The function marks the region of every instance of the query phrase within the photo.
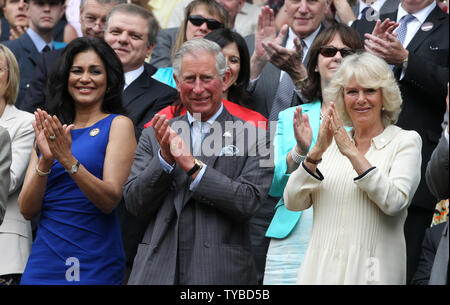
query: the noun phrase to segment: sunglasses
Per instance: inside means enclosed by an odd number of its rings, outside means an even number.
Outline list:
[[[209,30],[213,30],[221,28],[225,27],[224,26],[224,25],[218,21],[214,19],[208,19],[203,17],[199,15],[191,15],[193,16],[189,16],[188,19],[194,26],[200,26],[206,22],[207,26]]]
[[[322,56],[327,57],[334,57],[337,53],[339,51],[342,57],[346,57],[346,56],[354,54],[355,52],[353,49],[349,48],[343,48],[339,49],[333,46],[323,46],[325,47],[321,47],[319,51]]]

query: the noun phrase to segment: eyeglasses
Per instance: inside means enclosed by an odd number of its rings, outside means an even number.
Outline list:
[[[333,57],[337,54],[338,50],[343,58],[344,57],[351,55],[355,53],[355,50],[354,50],[350,48],[343,48],[339,49],[333,46],[323,46],[325,47],[321,47],[319,51],[322,56],[327,57]]]
[[[0,72],[8,71],[10,69],[7,67],[0,67]]]
[[[225,27],[224,26],[224,25],[218,21],[214,19],[208,19],[203,17],[199,15],[191,15],[193,16],[189,16],[188,19],[192,24],[196,26],[200,26],[206,22],[208,29],[212,31],[213,30],[221,28]]]
[[[85,26],[89,28],[94,28],[97,24],[100,30],[104,30],[106,25],[106,21],[102,20],[97,21],[98,18],[97,18],[93,16],[85,16],[81,19],[83,19],[84,23]]]

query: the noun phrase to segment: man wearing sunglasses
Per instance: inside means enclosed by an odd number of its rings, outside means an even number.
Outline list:
[[[408,209],[408,216],[405,223],[405,234],[407,250],[407,283],[409,283],[416,269],[426,228],[430,226],[435,206],[437,201],[427,188],[425,176],[427,162],[438,142],[442,131],[441,124],[445,111],[446,87],[449,77],[448,63],[449,53],[449,16],[440,9],[434,0],[402,0],[395,12],[380,16],[380,21],[374,21],[370,22],[361,20],[355,21],[352,26],[360,33],[365,42],[365,49],[379,56],[392,65],[402,93],[403,102],[402,111],[396,124],[402,128],[416,131],[422,136],[422,179]]]

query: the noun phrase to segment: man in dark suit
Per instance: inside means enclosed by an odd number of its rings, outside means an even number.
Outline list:
[[[440,123],[444,114],[445,108],[446,86],[448,79],[449,17],[436,4],[434,0],[402,0],[397,11],[391,14],[385,15],[380,18],[384,23],[369,22],[361,20],[355,21],[352,26],[366,39],[365,46],[367,50],[381,57],[394,67],[394,73],[398,79],[403,99],[402,110],[397,125],[405,129],[415,130],[422,136],[422,177],[421,182],[409,208],[405,226],[405,235],[407,247],[407,282],[410,281],[416,269],[425,229],[430,226],[436,200],[428,190],[425,180],[425,171],[427,162],[439,140],[441,129]],[[393,23],[388,22],[387,18],[400,24],[396,33],[392,33]]]
[[[50,99],[50,98],[46,89],[46,84],[47,78],[54,64],[60,56],[63,50],[63,48],[43,53],[37,61],[36,68],[34,68],[34,72],[19,109],[33,113],[38,108],[45,109],[46,101]],[[84,37],[93,37],[104,38],[104,33],[107,14],[116,5],[120,3],[126,3],[126,0],[82,0],[80,8],[80,17],[81,29]]]
[[[128,116],[133,120],[137,130],[137,140],[139,137],[144,125],[151,120],[158,111],[174,102],[176,95],[176,90],[152,78],[152,75],[156,72],[156,68],[144,62],[151,55],[156,39],[159,27],[156,19],[151,13],[139,6],[122,4],[115,7],[110,11],[107,21],[107,27],[105,33],[105,40],[115,51],[122,63],[125,74],[125,87],[123,95],[124,105],[128,112]]]
[[[19,64],[20,78],[19,94],[15,104],[17,108],[22,109],[22,102],[26,92],[28,90],[30,81],[33,76],[33,72],[41,53],[63,47],[65,44],[53,41],[53,32],[60,19],[64,12],[64,0],[31,0],[28,7],[29,27],[25,33],[15,40],[6,41],[4,44],[13,52]]]
[[[139,6],[130,4],[121,4],[113,8],[108,15],[105,36],[105,40],[115,51],[122,63],[125,74],[125,88],[123,94],[123,102],[126,109],[135,126],[136,136],[138,141],[145,123],[150,121],[158,111],[173,103],[177,94],[176,90],[152,78],[152,75],[156,72],[156,68],[149,64],[145,63],[145,59],[151,55],[158,31],[158,24],[153,14]],[[128,278],[137,248],[147,227],[148,223],[129,214],[126,210],[122,201],[118,207],[118,215],[122,233],[122,237],[127,258],[127,269],[125,277],[125,283]]]
[[[132,213],[147,220],[148,226],[135,258],[129,284],[256,284],[257,280],[249,233],[249,220],[259,207],[263,198],[267,195],[273,175],[273,165],[264,163],[261,147],[267,145],[266,130],[255,127],[230,114],[222,104],[222,94],[230,74],[226,67],[226,62],[220,48],[216,43],[203,39],[193,39],[184,43],[174,59],[174,75],[181,100],[187,111],[186,115],[176,117],[169,122],[164,116],[155,116],[152,127],[144,130],[140,139],[131,173],[124,187],[124,197],[127,209]]]

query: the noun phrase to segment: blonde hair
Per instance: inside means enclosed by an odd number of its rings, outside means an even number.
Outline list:
[[[7,66],[8,78],[6,85],[6,88],[4,96],[6,104],[14,104],[17,98],[19,90],[20,74],[17,61],[14,55],[9,48],[2,44],[0,44],[0,58],[5,58]]]
[[[342,119],[344,124],[351,127],[353,124],[345,109],[344,98],[344,89],[354,76],[359,85],[365,88],[381,89],[382,97],[382,113],[381,111],[382,122],[385,127],[396,123],[401,110],[402,99],[400,90],[396,81],[393,73],[384,60],[368,52],[362,52],[345,57],[324,92],[324,99],[327,103],[334,102],[337,110]]]

